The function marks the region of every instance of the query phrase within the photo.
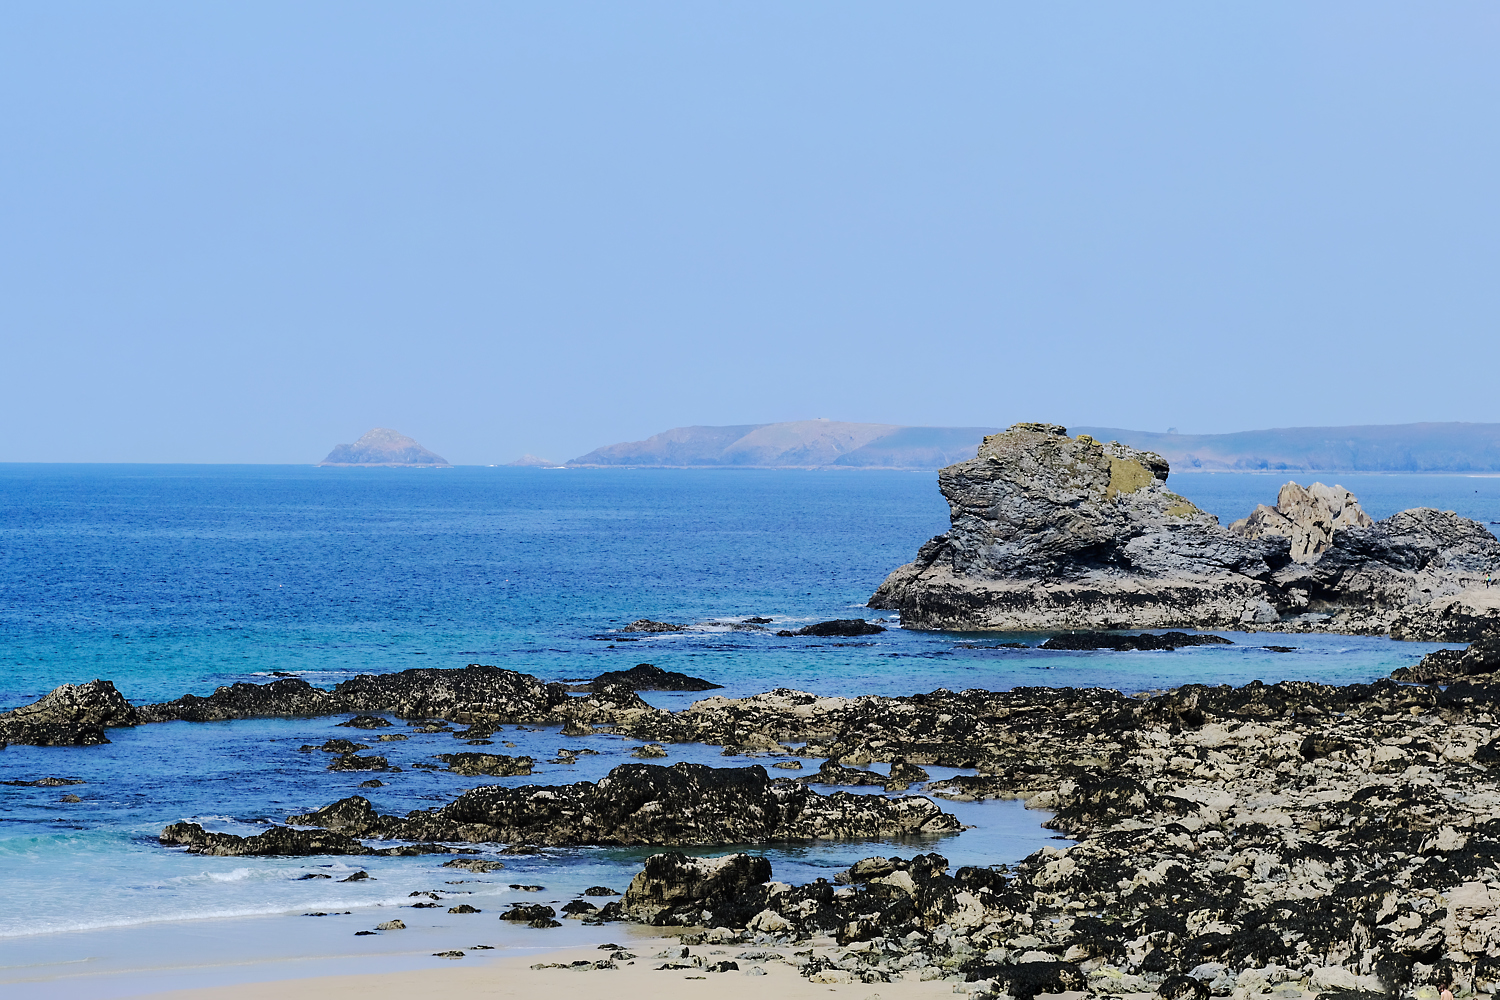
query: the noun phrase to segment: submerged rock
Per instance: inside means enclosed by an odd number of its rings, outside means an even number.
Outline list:
[[[670,766],[625,763],[599,781],[557,786],[486,786],[466,792],[450,805],[401,817],[378,815],[364,798],[351,797],[309,814],[288,817],[289,823],[346,831],[352,835],[418,841],[482,841],[560,846],[599,844],[628,845],[702,845],[797,840],[851,839],[956,832],[961,825],[929,799],[917,797],[896,799],[839,792],[825,797],[790,779],[771,779],[763,767],[713,768],[701,764],[681,763]]]
[[[1172,651],[1182,646],[1225,645],[1233,644],[1232,640],[1210,634],[1188,634],[1178,631],[1170,631],[1159,635],[1148,633],[1136,635],[1119,635],[1106,632],[1074,633],[1054,636],[1045,641],[1040,648],[1051,650],[1092,650],[1105,649],[1117,651]]]
[[[951,508],[951,529],[922,546],[914,562],[894,570],[871,598],[869,607],[898,610],[906,627],[1046,631],[1067,628],[1266,628],[1376,634],[1391,630],[1400,617],[1402,636],[1433,627],[1465,589],[1477,586],[1500,557],[1500,542],[1481,524],[1448,512],[1417,508],[1371,523],[1348,492],[1319,485],[1308,491],[1292,484],[1282,492],[1287,509],[1264,507],[1229,529],[1165,486],[1170,469],[1160,456],[1082,435],[1073,439],[1057,424],[1019,424],[985,439],[976,458],[940,470],[938,483]]]
[[[504,776],[531,775],[534,762],[533,758],[525,756],[516,757],[475,752],[437,755],[437,759],[448,764],[448,770],[466,776]]]
[[[782,630],[777,632],[777,636],[851,637],[878,634],[887,630],[882,626],[862,619],[844,619],[816,623],[794,630]]]

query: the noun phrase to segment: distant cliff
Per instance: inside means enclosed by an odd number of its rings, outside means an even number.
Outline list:
[[[414,440],[391,429],[376,428],[369,431],[354,443],[337,445],[319,465],[325,466],[451,467],[447,460],[426,449]]]
[[[1073,428],[1101,440],[1117,440],[1130,446],[1160,454],[1179,472],[1202,471],[1475,472],[1500,473],[1500,423],[1446,423],[1288,428],[1208,435],[1167,434],[1100,427]]]
[[[755,425],[677,427],[642,441],[610,445],[569,461],[569,466],[797,468],[849,467],[866,468],[936,469],[971,456],[986,434],[995,432],[993,428],[934,428],[819,420],[809,420]]]

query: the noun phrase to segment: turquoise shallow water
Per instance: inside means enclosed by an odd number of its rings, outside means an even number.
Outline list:
[[[1434,647],[1367,638],[1225,634],[1237,644],[1158,653],[1062,653],[974,648],[1009,637],[891,631],[861,640],[790,640],[722,628],[626,640],[616,629],[639,616],[686,623],[761,615],[790,626],[833,617],[879,617],[861,606],[885,574],[946,526],[947,510],[931,474],[875,472],[458,469],[441,471],[234,467],[0,466],[0,707],[25,703],[60,683],[106,677],[135,701],[154,701],[289,670],[325,686],[358,673],[485,662],[556,679],[585,677],[643,661],[713,679],[731,696],[787,686],[833,695],[1028,685],[1099,685],[1132,691],[1180,684],[1302,678],[1341,682],[1377,678]],[[473,893],[492,909],[517,896],[513,882],[546,884],[548,901],[600,882],[623,888],[640,852],[583,849],[512,860],[503,874],[466,883],[432,859],[369,859],[370,883],[297,879],[330,859],[219,859],[188,856],[156,846],[155,833],[178,818],[243,833],[351,793],[361,777],[326,773],[323,756],[295,753],[298,745],[349,734],[334,719],[163,725],[113,733],[111,745],[90,749],[10,748],[0,753],[0,781],[66,774],[88,783],[64,789],[0,788],[0,983],[89,958],[105,971],[146,947],[127,929],[256,916],[259,940],[293,942],[325,957],[353,947],[352,929],[386,918],[417,888]],[[1447,507],[1486,522],[1500,520],[1500,479],[1457,476],[1338,476],[1377,518],[1412,505]],[[958,864],[1015,861],[1051,837],[1015,802],[954,807],[974,828],[935,846]],[[1280,476],[1174,475],[1172,486],[1226,521],[1274,499]],[[590,780],[626,758],[631,744],[609,738],[565,739],[545,729],[505,734],[525,752],[546,760],[561,746],[590,745],[602,752],[573,766],[543,765],[532,781]],[[931,844],[767,848],[779,878],[815,878],[868,853],[928,849]],[[402,811],[448,800],[474,781],[410,768],[370,795],[381,810]],[[404,766],[454,748],[452,737],[435,734],[381,747]],[[426,942],[475,935],[444,912],[421,911]],[[411,950],[388,936],[357,939],[366,957]],[[727,764],[712,748],[674,748],[673,758]],[[349,909],[349,929],[295,914]],[[484,918],[493,944],[528,940]],[[650,694],[656,705],[682,707],[691,695]],[[177,948],[171,935],[151,939],[165,955]],[[1260,647],[1280,643],[1298,650],[1280,655]]]

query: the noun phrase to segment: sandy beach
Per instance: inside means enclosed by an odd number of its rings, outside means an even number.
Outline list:
[[[803,979],[792,965],[777,960],[737,961],[739,970],[711,973],[702,968],[660,969],[665,964],[692,965],[695,957],[707,965],[734,958],[748,949],[742,945],[706,945],[689,947],[690,958],[660,956],[669,949],[677,957],[683,947],[676,938],[655,938],[630,941],[632,959],[615,969],[554,967],[579,962],[596,963],[610,954],[597,948],[584,947],[521,955],[510,954],[487,960],[474,954],[426,970],[318,977],[144,994],[155,1000],[249,1000],[275,994],[281,1000],[326,1000],[345,997],[378,1000],[434,995],[474,997],[537,997],[568,989],[609,990],[611,996],[631,1000],[655,997],[730,1000],[759,1000],[767,995],[802,1000],[833,995],[866,1000],[874,995],[884,1000],[914,1000],[953,995],[955,984],[944,980],[879,983],[822,983]],[[792,949],[775,949],[790,958]]]

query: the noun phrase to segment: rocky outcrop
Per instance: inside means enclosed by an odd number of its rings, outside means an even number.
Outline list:
[[[1157,455],[1082,435],[1072,439],[1056,424],[1020,424],[985,439],[976,458],[939,471],[939,486],[951,505],[951,528],[922,546],[915,561],[893,571],[870,600],[870,607],[899,610],[905,627],[1050,631],[1059,629],[1162,628],[1315,630],[1383,634],[1401,615],[1415,631],[1500,564],[1500,541],[1480,524],[1449,512],[1417,508],[1371,524],[1347,490],[1284,488],[1285,509],[1264,507],[1230,529],[1167,488],[1168,464]]]
[[[274,826],[262,833],[249,837],[206,831],[199,823],[179,822],[165,827],[158,839],[163,845],[184,847],[191,853],[219,856],[314,856],[318,855],[387,856],[409,856],[456,852],[440,845],[414,844],[382,849],[369,848],[351,836],[326,830],[297,830]]]
[[[426,449],[413,439],[387,428],[373,428],[354,443],[337,445],[319,465],[332,466],[451,467],[447,460]]]
[[[108,743],[104,728],[133,726],[142,721],[137,712],[115,688],[111,681],[96,680],[83,684],[65,684],[53,690],[36,702],[0,715],[0,743],[46,746],[87,746]]]
[[[1304,565],[1314,563],[1330,547],[1337,532],[1351,528],[1370,528],[1375,523],[1361,508],[1351,492],[1339,486],[1329,487],[1316,481],[1309,489],[1290,481],[1281,487],[1276,506],[1259,505],[1249,517],[1233,523],[1228,527],[1232,532],[1251,539],[1272,536],[1289,538],[1291,560]]]
[[[482,729],[502,724],[559,724],[581,726],[610,724],[657,712],[626,684],[594,683],[587,697],[572,697],[566,685],[544,682],[533,676],[491,666],[472,664],[462,669],[414,669],[386,675],[359,675],[327,691],[298,678],[282,678],[265,684],[239,683],[222,686],[209,696],[186,695],[171,702],[132,707],[108,680],[59,687],[35,703],[0,715],[0,743],[47,745],[92,745],[108,742],[104,728],[170,721],[217,722],[256,717],[311,717],[359,712],[345,725],[361,728],[382,728],[390,723],[370,713],[389,713],[401,718],[450,720]],[[662,671],[669,683],[678,678],[695,679]]]
[[[956,832],[960,824],[929,799],[916,797],[896,799],[839,793],[825,797],[790,779],[770,779],[763,767],[716,768],[690,763],[672,765],[630,764],[618,766],[600,781],[558,786],[486,786],[468,791],[448,806],[398,817],[378,815],[363,797],[351,797],[309,814],[288,817],[288,824],[324,827],[354,836],[405,840],[518,843],[551,846],[608,845],[651,845],[674,846],[814,840],[839,840]]]

